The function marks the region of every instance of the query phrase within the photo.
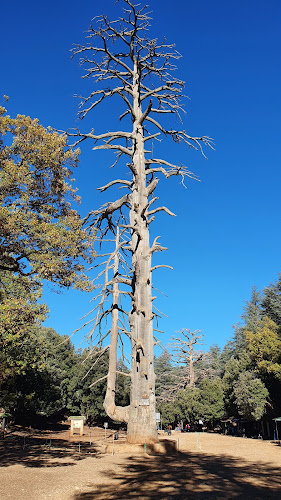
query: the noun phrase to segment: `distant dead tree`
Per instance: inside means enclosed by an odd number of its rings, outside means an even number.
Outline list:
[[[177,363],[181,364],[184,368],[184,373],[178,385],[178,389],[186,386],[193,387],[196,381],[195,372],[195,366],[198,361],[201,360],[203,355],[202,352],[195,350],[195,346],[202,345],[202,341],[203,335],[200,330],[191,331],[185,328],[178,332],[176,332],[181,334],[181,337],[173,337],[174,342],[172,344],[175,352],[174,357]]]
[[[142,443],[154,442],[158,440],[155,422],[155,408],[154,335],[153,320],[158,313],[153,307],[152,284],[152,272],[158,268],[171,266],[152,265],[153,254],[165,250],[158,242],[159,235],[150,244],[150,226],[158,212],[165,212],[169,215],[174,215],[166,206],[154,206],[158,198],[154,193],[159,180],[158,174],[167,179],[173,176],[179,176],[183,185],[185,178],[197,179],[195,175],[184,166],[154,155],[154,144],[161,136],[203,152],[202,146],[211,146],[210,137],[192,137],[184,130],[178,130],[167,126],[166,118],[170,115],[180,118],[180,111],[183,111],[181,100],[184,82],[171,75],[176,68],[174,62],[181,56],[165,39],[161,42],[147,37],[150,18],[146,7],[135,5],[132,0],[123,0],[125,7],[121,18],[111,22],[104,14],[94,19],[87,35],[88,43],[84,45],[76,45],[72,53],[81,57],[80,63],[85,69],[84,78],[91,79],[96,84],[88,96],[81,98],[80,119],[86,118],[97,106],[110,99],[119,99],[124,106],[119,118],[127,123],[124,130],[111,131],[109,127],[115,121],[108,116],[108,132],[96,133],[94,129],[84,133],[78,129],[68,132],[69,136],[75,137],[75,146],[86,140],[93,140],[93,150],[110,150],[116,154],[113,166],[125,159],[127,178],[116,178],[98,189],[102,192],[117,186],[126,190],[122,196],[107,203],[89,215],[88,223],[96,231],[101,242],[105,242],[107,234],[112,233],[116,239],[115,250],[107,255],[103,271],[104,285],[98,297],[100,301],[90,335],[97,330],[103,338],[111,334],[110,359],[107,381],[108,385],[104,406],[109,416],[117,420],[127,422],[127,438],[129,442]],[[117,341],[122,342],[122,334],[127,335],[131,342],[131,384],[130,405],[125,408],[117,408],[114,401],[117,364]],[[104,332],[101,323],[112,316],[112,327]],[[121,298],[130,302],[128,310],[122,307]],[[111,307],[104,307],[109,296],[113,297]],[[163,117],[164,123],[160,122],[157,117]],[[121,229],[117,237],[117,226]]]

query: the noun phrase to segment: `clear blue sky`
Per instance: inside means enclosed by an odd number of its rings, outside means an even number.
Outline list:
[[[280,134],[281,102],[281,0],[240,0],[233,2],[222,0],[182,1],[150,0],[149,4],[153,13],[151,35],[166,36],[183,56],[179,64],[178,76],[187,82],[186,93],[189,97],[184,127],[191,135],[208,135],[214,138],[216,151],[208,154],[208,160],[172,144],[163,146],[166,157],[184,163],[200,176],[201,182],[190,181],[186,190],[176,180],[161,182],[158,194],[164,204],[177,214],[177,219],[162,215],[153,231],[161,236],[162,244],[169,247],[169,252],[155,258],[155,264],[161,261],[173,266],[175,271],[161,270],[155,272],[155,283],[168,297],[159,297],[157,306],[169,316],[162,320],[163,344],[180,328],[200,329],[204,333],[206,346],[216,343],[222,346],[232,333],[232,325],[239,321],[244,301],[248,299],[254,284],[260,289],[276,279],[280,270],[281,239],[280,222],[280,167],[281,149]],[[69,51],[73,43],[81,42],[92,18],[104,12],[113,18],[119,16],[121,4],[108,0],[102,2],[65,0],[42,2],[14,0],[1,5],[1,94],[10,95],[8,110],[12,116],[19,113],[37,117],[43,125],[66,129],[76,124],[77,101],[72,95],[86,92],[90,87],[80,78],[83,73],[76,60],[71,61]],[[112,177],[108,155],[92,152],[88,147],[82,150],[80,166],[75,175],[82,199],[81,214],[100,206],[102,199],[95,189]],[[62,334],[69,334],[80,325],[79,319],[89,308],[90,295],[69,291],[57,295],[47,286],[43,297],[51,308],[47,324]],[[109,118],[101,109],[91,116],[92,124],[98,132],[110,129]],[[84,335],[77,333],[73,338],[77,346]]]

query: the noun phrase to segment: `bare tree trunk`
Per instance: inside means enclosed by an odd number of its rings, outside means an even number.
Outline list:
[[[118,310],[119,294],[119,286],[117,280],[113,285],[113,290],[112,297],[113,295],[112,313],[111,336],[109,355],[109,366],[107,378],[107,388],[105,398],[103,405],[107,414],[112,420],[120,422],[128,422],[129,411],[129,407],[121,407],[115,405],[116,380],[117,372],[117,355],[118,335],[119,329],[118,324],[119,308]],[[118,275],[119,265],[118,246],[119,248],[119,229],[117,226],[116,243],[113,272],[115,279]]]
[[[140,121],[142,114],[140,99],[139,74],[135,63],[134,68],[134,86],[133,91],[134,113],[135,119],[133,133],[133,139],[135,146],[135,150],[133,158],[133,170],[134,174],[130,215],[130,224],[133,228],[131,244],[133,258],[132,262],[133,276],[133,302],[129,320],[132,334],[132,370],[131,397],[130,412],[127,435],[127,440],[132,443],[143,442],[152,442],[158,439],[155,417],[155,391],[153,323],[151,283],[152,279],[151,266],[151,252],[149,238],[149,228],[146,213],[146,209],[148,205],[148,193],[146,182],[143,127]]]
[[[195,380],[194,365],[193,350],[193,346],[191,343],[190,348],[189,366],[189,375],[190,373],[189,384],[187,384],[191,387],[193,387],[195,384]]]

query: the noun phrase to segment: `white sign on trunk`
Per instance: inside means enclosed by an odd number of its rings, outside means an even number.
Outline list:
[[[139,400],[139,406],[149,406],[150,403],[148,398],[143,398]]]

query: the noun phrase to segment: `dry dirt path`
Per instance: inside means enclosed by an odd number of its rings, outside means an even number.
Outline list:
[[[115,500],[146,499],[197,500],[230,499],[252,500],[281,499],[281,446],[267,441],[239,438],[206,433],[173,434],[170,439],[179,441],[179,453],[147,457],[144,453],[135,454],[127,450],[126,454],[105,455],[100,453],[98,444],[103,440],[102,430],[92,433],[92,444],[89,443],[89,434],[84,437],[79,450],[78,437],[70,444],[66,433],[51,434],[51,448],[48,435],[39,441],[39,436],[26,437],[26,445],[23,451],[23,436],[17,436],[17,442],[12,443],[6,440],[6,450],[0,450],[0,500]]]

